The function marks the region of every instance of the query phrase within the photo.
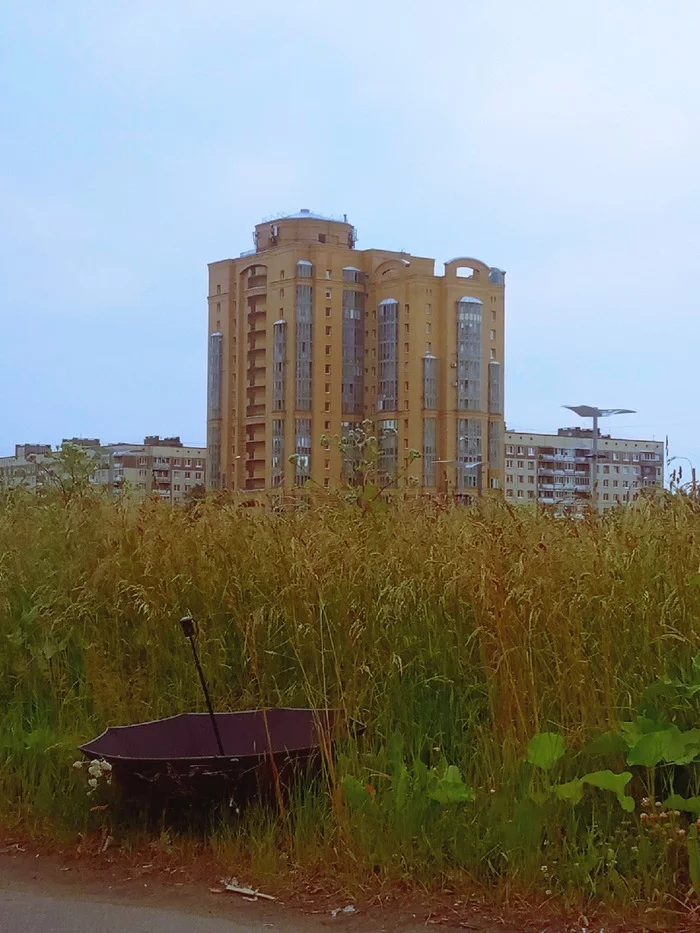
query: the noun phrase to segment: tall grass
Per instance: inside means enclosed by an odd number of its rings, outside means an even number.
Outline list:
[[[462,874],[483,881],[506,877],[520,884],[635,898],[656,891],[674,892],[686,868],[648,844],[636,815],[623,813],[601,793],[579,806],[538,807],[532,796],[532,769],[522,762],[527,742],[538,731],[559,731],[573,750],[631,713],[645,685],[698,650],[700,631],[700,508],[681,495],[578,521],[560,520],[486,499],[473,510],[409,504],[367,511],[321,500],[308,509],[276,513],[208,501],[184,510],[148,501],[139,506],[87,498],[66,503],[11,494],[0,502],[0,805],[7,819],[51,825],[58,831],[84,831],[91,818],[79,776],[69,768],[78,743],[106,727],[201,708],[200,690],[176,619],[189,612],[201,622],[200,653],[218,709],[242,709],[265,705],[338,705],[369,726],[365,736],[338,749],[337,781],[348,774],[371,786],[370,808],[345,806],[338,787],[319,787],[296,800],[285,820],[255,808],[215,831],[214,846],[243,848],[268,864],[324,865],[393,877],[435,879]],[[399,759],[415,789],[414,768],[454,763],[477,794],[477,803],[444,808],[396,786]]]

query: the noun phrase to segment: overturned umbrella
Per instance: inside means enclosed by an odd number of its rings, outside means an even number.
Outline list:
[[[109,728],[79,749],[88,757],[104,759],[111,764],[115,781],[127,796],[156,801],[166,801],[173,798],[228,799],[241,803],[252,797],[272,795],[276,783],[287,789],[294,778],[320,766],[322,753],[329,754],[336,739],[351,730],[358,734],[365,728],[350,719],[341,710],[279,708],[223,713],[214,711],[195,645],[196,626],[191,617],[185,617],[180,624],[190,643],[208,709],[207,713],[186,713],[159,720]]]

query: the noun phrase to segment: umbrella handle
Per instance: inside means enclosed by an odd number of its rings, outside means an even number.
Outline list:
[[[197,625],[194,619],[190,616],[185,616],[179,621],[183,632],[190,642],[193,656],[203,691],[216,740],[220,755],[223,757],[225,754],[218,726],[204,675],[201,666],[196,648],[194,639],[197,631]]]

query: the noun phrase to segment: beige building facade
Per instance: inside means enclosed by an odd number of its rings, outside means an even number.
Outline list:
[[[116,497],[126,494],[137,501],[155,493],[164,501],[175,503],[184,501],[204,488],[206,473],[206,448],[184,446],[179,437],[148,436],[142,444],[101,444],[100,439],[74,438],[64,440],[63,445],[71,444],[85,450],[94,460],[95,467],[90,479],[92,485],[108,490]],[[26,445],[16,445],[14,456],[0,458],[0,487],[22,487],[34,492],[56,485],[53,479],[56,469],[51,445]]]
[[[310,480],[319,487],[333,487],[347,477],[348,466],[338,448],[322,449],[322,435],[344,437],[365,419],[371,419],[380,444],[379,475],[398,486],[409,480],[418,492],[469,495],[486,486],[500,487],[503,479],[504,272],[467,256],[446,262],[443,275],[436,275],[434,260],[393,251],[356,249],[356,231],[346,218],[340,221],[303,211],[255,226],[254,251],[210,264],[208,304],[208,488],[254,492],[266,490],[290,491]],[[419,450],[420,457],[411,463],[410,450]]]
[[[651,440],[632,440],[599,435],[597,445],[597,457],[593,459],[593,429],[575,428],[560,428],[557,434],[524,433],[505,431],[505,495],[507,500],[519,504],[581,507],[589,503],[601,511],[634,501],[648,487],[664,487],[664,442]]]

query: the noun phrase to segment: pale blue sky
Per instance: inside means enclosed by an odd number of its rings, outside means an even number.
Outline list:
[[[639,410],[607,424],[624,436],[670,437],[672,452],[700,460],[696,371],[700,333],[696,284],[700,252],[700,68],[697,64],[700,6],[696,1],[574,0],[438,0],[434,2],[278,0],[256,5],[211,0],[0,0],[0,312],[3,321],[0,348],[0,454],[12,452],[15,442],[59,442],[63,436],[96,435],[104,441],[139,441],[145,433],[180,434],[188,443],[205,443],[206,263],[250,249],[252,225],[266,215],[303,208],[348,217],[358,229],[360,247],[397,248],[442,260],[468,254],[507,270],[507,423],[516,430],[550,430],[577,420],[558,406],[582,403]]]

